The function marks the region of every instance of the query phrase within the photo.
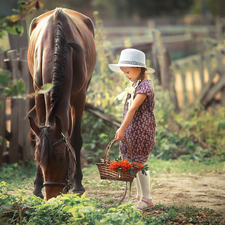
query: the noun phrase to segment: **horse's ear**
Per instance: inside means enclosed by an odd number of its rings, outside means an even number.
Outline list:
[[[28,117],[30,125],[31,130],[34,132],[36,136],[40,136],[39,135],[41,131],[41,130],[37,125],[34,120],[30,117]]]
[[[58,116],[53,117],[55,118],[54,127],[59,130],[60,134],[62,131],[62,122],[60,117]]]

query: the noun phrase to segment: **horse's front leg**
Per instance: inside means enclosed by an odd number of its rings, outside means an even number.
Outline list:
[[[74,187],[72,191],[75,193],[79,193],[82,194],[86,191],[85,190],[82,184],[82,180],[83,176],[81,168],[81,162],[80,157],[83,140],[81,134],[81,124],[82,118],[85,102],[85,95],[79,95],[79,97],[77,97],[75,103],[74,108],[71,109],[71,113],[73,122],[73,128],[71,138],[71,144],[74,150],[75,150],[76,160],[76,166],[74,174]]]
[[[46,117],[45,110],[46,112],[45,107],[44,96],[42,95],[38,95],[35,97],[36,111],[38,122],[39,125],[44,124],[45,124]],[[44,181],[42,171],[39,165],[37,165],[36,176],[34,183],[34,189],[33,193],[34,195],[43,199],[44,197],[42,193],[43,183]],[[40,89],[35,89],[35,91],[38,91]]]

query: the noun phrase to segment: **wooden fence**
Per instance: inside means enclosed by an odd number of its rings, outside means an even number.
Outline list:
[[[177,96],[179,109],[180,108],[199,101],[206,107],[211,106],[218,103],[225,106],[225,50],[220,48],[219,50],[215,50],[198,54],[192,56],[177,60],[172,62],[172,67],[174,78],[174,84]]]
[[[193,37],[197,38],[198,37],[207,37],[211,36],[214,37],[218,29],[222,29],[214,25],[208,26],[187,25],[165,26],[156,26],[154,21],[149,20],[147,26],[126,26],[106,27],[104,28],[106,32],[108,40],[111,42],[111,47],[114,48],[120,47],[128,39],[132,44],[136,44],[152,42],[151,29],[157,29],[161,33],[162,37],[162,42],[164,45],[172,43],[176,44],[180,42],[192,41]]]
[[[1,98],[2,107],[0,110],[0,135],[3,137],[3,141],[0,145],[0,167],[3,162],[13,163],[22,160],[33,159],[33,149],[29,140],[28,135],[30,130],[29,123],[28,119],[24,119],[27,113],[30,109],[32,100],[28,98],[24,99],[5,98]],[[33,92],[31,75],[30,76],[27,64],[27,48],[21,48],[19,56],[17,53],[17,50],[11,50],[6,53],[2,52],[0,54],[0,68],[11,71],[11,80],[22,78],[25,82],[26,94]]]

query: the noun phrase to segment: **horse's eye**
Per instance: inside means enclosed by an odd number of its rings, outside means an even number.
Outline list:
[[[61,162],[62,161],[64,160],[64,156],[60,156],[59,158]]]

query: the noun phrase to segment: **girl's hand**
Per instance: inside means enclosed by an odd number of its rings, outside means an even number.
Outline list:
[[[115,139],[116,137],[117,141],[119,141],[123,140],[124,134],[124,130],[120,127],[116,132]]]

